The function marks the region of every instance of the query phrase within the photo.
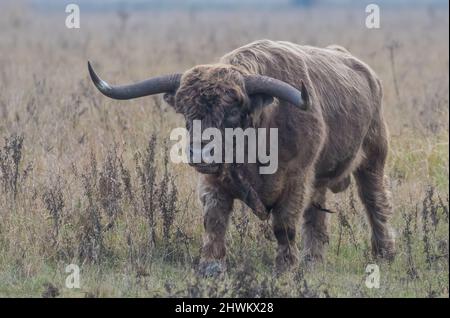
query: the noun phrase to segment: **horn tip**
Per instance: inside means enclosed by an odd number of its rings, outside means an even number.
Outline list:
[[[92,75],[96,74],[95,73],[93,69],[92,65],[90,61],[87,62],[89,72],[92,78]]]
[[[100,78],[99,77],[94,70],[90,61],[88,61],[88,68],[90,76],[95,85],[100,91],[104,93],[109,90],[111,89],[110,85],[104,81]]]

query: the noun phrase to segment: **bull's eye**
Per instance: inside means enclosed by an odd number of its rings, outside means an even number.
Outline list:
[[[232,120],[232,121],[236,120],[240,118],[240,110],[238,108],[234,108],[230,110],[227,115],[228,119]]]

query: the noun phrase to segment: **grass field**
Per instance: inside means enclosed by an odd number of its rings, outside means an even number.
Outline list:
[[[36,13],[26,6],[3,4],[0,11],[0,235],[0,297],[42,297],[221,296],[324,297],[449,297],[449,217],[448,213],[449,159],[449,78],[448,11],[428,9],[382,10],[380,30],[364,28],[365,9],[241,11],[187,11],[82,13],[81,29],[65,29],[65,12]],[[386,117],[391,135],[391,147],[387,169],[395,212],[393,223],[396,231],[398,253],[393,263],[381,263],[371,258],[369,232],[364,213],[353,186],[343,194],[329,195],[327,207],[336,212],[332,217],[330,242],[324,262],[311,268],[300,267],[295,271],[278,278],[272,275],[276,244],[269,223],[260,222],[241,204],[236,203],[228,235],[228,274],[218,279],[204,279],[195,275],[203,233],[202,211],[196,195],[195,171],[186,166],[167,163],[170,130],[184,125],[183,118],[172,111],[159,96],[124,102],[107,99],[95,90],[88,77],[86,62],[92,60],[102,75],[113,83],[130,82],[154,75],[185,70],[195,65],[214,62],[223,54],[246,43],[263,38],[320,46],[338,43],[366,62],[378,73],[384,84]],[[66,266],[72,263],[80,267],[81,286],[78,290],[65,288]],[[365,284],[367,265],[373,262],[380,266],[380,288],[368,289]]]

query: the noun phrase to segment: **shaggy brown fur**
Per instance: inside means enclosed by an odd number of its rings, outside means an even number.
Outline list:
[[[277,269],[282,272],[297,263],[299,254],[296,248],[297,227],[303,212],[303,223],[302,232],[305,258],[313,260],[322,259],[324,246],[328,242],[327,223],[328,214],[324,210],[327,189],[337,192],[343,191],[349,186],[351,173],[356,180],[361,199],[365,205],[372,230],[372,248],[376,256],[391,257],[394,252],[394,239],[388,225],[388,220],[392,212],[384,177],[384,169],[388,147],[388,137],[382,109],[382,89],[380,81],[372,70],[342,47],[332,46],[323,49],[290,43],[261,40],[239,48],[221,58],[220,63],[195,67],[184,74],[176,95],[166,95],[166,100],[185,116],[188,129],[194,119],[202,119],[202,128],[253,127],[278,128],[279,142],[279,167],[277,173],[270,175],[259,175],[257,164],[229,165],[194,165],[200,173],[199,194],[204,207],[205,236],[202,254],[201,268],[207,272],[217,267],[217,261],[223,268],[226,253],[225,235],[234,199],[241,199],[254,209],[263,207],[272,216],[273,230],[278,243]],[[302,91],[308,106],[305,112],[281,100],[274,100],[269,96],[246,96],[243,78],[244,74],[257,74],[269,76],[286,82]],[[246,184],[236,182],[236,175],[241,176]]]

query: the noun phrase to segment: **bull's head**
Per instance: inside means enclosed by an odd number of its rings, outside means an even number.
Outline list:
[[[96,87],[105,95],[112,98],[122,100],[136,98],[155,94],[164,93],[164,100],[178,112],[184,115],[186,122],[186,127],[192,136],[192,126],[194,120],[201,120],[202,131],[208,128],[217,128],[222,131],[226,128],[240,128],[245,129],[252,124],[251,115],[272,102],[275,97],[303,109],[307,108],[306,92],[303,84],[300,91],[285,82],[266,76],[245,74],[242,70],[230,65],[217,64],[196,66],[182,74],[173,74],[155,77],[134,84],[121,86],[113,86],[100,79],[90,64],[88,64],[90,75]],[[216,173],[220,171],[222,165],[215,163],[207,163],[203,161],[199,163],[191,163],[200,173]],[[201,149],[195,149],[192,144],[194,138],[190,138],[191,143],[188,147],[188,154],[191,158],[196,151],[210,152],[201,143]]]

